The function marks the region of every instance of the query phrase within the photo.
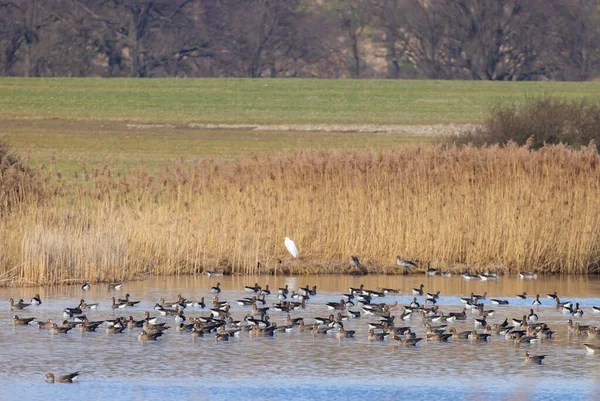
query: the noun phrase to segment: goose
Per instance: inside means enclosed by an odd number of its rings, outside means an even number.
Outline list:
[[[370,341],[382,341],[386,339],[391,334],[389,333],[374,333],[376,332],[372,329],[369,330],[368,339]]]
[[[331,310],[342,310],[346,309],[346,303],[342,298],[339,303],[335,302],[330,302],[326,303],[327,308]]]
[[[547,294],[547,298],[550,299],[556,300],[558,298],[557,293],[557,291],[553,292],[555,293]]]
[[[427,340],[430,341],[446,342],[452,337],[452,333],[447,334],[443,333],[432,333],[426,335]]]
[[[418,302],[416,297],[414,297],[413,300],[410,305],[411,308],[420,308],[420,304]]]
[[[269,291],[269,286],[268,284],[264,287],[266,288],[259,291],[261,295],[270,295],[271,293],[270,289]]]
[[[336,336],[339,338],[354,338],[355,334],[355,331],[351,330],[346,330],[342,327],[341,326],[336,334]]]
[[[253,292],[258,293],[261,289],[261,287],[256,282],[254,286],[245,286],[245,291],[249,292]]]
[[[582,309],[579,308],[579,303],[576,303],[575,307],[573,310],[572,315],[577,318],[581,318],[582,317],[584,313]]]
[[[35,317],[27,318],[20,318],[16,315],[14,315],[13,318],[13,324],[18,325],[27,325],[34,320],[35,320]]]
[[[525,363],[527,364],[531,363],[540,365],[543,364],[544,359],[547,355],[531,355],[528,350],[527,352],[526,350],[525,357]]]
[[[35,294],[33,298],[31,300],[31,304],[34,305],[41,305],[42,303],[42,301],[39,294]]]
[[[217,293],[217,294],[221,292],[220,283],[219,281],[216,285],[211,288],[211,292],[213,293]]]
[[[426,295],[427,299],[439,299],[440,291],[435,292],[437,293],[427,293]]]
[[[451,327],[453,328],[450,328],[450,333],[451,333],[453,337],[460,339],[468,339],[472,332],[473,331],[464,331],[458,332],[456,328],[455,327]]]
[[[416,346],[422,339],[423,338],[418,338],[414,337],[416,338],[410,338],[402,339],[398,338],[397,341],[400,347],[401,346]],[[397,345],[395,348],[398,347]]]
[[[204,309],[206,306],[204,301],[204,297],[203,297],[199,300],[201,301],[194,301],[191,306],[195,308],[199,308]]]
[[[131,301],[130,298],[130,294],[127,293],[125,297],[125,299],[121,299],[117,300],[121,303],[122,302],[126,303],[126,306],[131,307],[137,306],[141,301]],[[185,309],[185,302],[181,302],[182,301],[186,301],[182,298],[180,298],[180,302],[178,304],[181,306],[183,306]]]
[[[532,304],[534,306],[540,306],[541,304],[541,302],[539,298],[540,297],[539,294],[537,294],[535,299]]]
[[[397,265],[406,269],[414,268],[418,265],[414,262],[410,260],[401,258],[400,256],[397,256],[396,261],[396,265]]]
[[[32,304],[26,303],[24,303],[22,299],[18,299],[20,300],[16,303],[15,303],[13,298],[11,298],[9,299],[10,305],[9,309],[12,311],[13,310],[21,310],[31,305]]]
[[[532,321],[537,321],[538,319],[538,315],[534,313],[533,309],[530,309],[530,313],[527,317],[527,320]]]
[[[476,275],[471,275],[471,274],[467,272],[463,272],[461,275],[462,278],[466,280],[477,279],[480,277]]]
[[[114,297],[112,297],[112,306],[111,304],[112,309],[126,308],[127,306],[127,302],[116,302],[116,298]]]
[[[471,340],[480,341],[488,341],[491,336],[491,334],[483,333],[479,333],[475,330],[474,329],[471,333],[471,337],[470,335]]]
[[[52,384],[55,383],[55,380],[60,383],[72,383],[77,380],[80,375],[79,371],[72,373],[66,375],[60,376],[55,379],[55,375],[52,373],[47,373],[45,377],[45,379],[50,381],[48,382]]]
[[[424,292],[423,290],[424,286],[424,284],[421,284],[419,288],[413,288],[412,293],[414,294],[412,295],[417,295],[422,296]]]
[[[51,330],[53,334],[65,334],[69,332],[73,327],[60,327],[55,323],[53,323],[52,326]]]
[[[528,293],[524,292],[521,294],[517,294],[516,297],[522,299],[527,299],[527,294]]]
[[[157,341],[159,337],[163,335],[163,332],[152,332],[150,333],[145,330],[142,330],[138,336],[138,340],[141,341]]]

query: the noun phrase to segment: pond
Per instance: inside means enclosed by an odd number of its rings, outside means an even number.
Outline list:
[[[600,384],[598,373],[600,354],[587,354],[583,343],[600,344],[600,340],[572,334],[567,330],[567,320],[575,318],[555,308],[555,302],[545,295],[557,291],[561,299],[580,303],[585,315],[576,321],[586,325],[600,326],[600,313],[593,313],[592,306],[600,306],[600,280],[596,277],[566,276],[541,276],[536,280],[522,280],[514,276],[501,276],[498,281],[465,280],[460,277],[394,276],[300,276],[296,277],[252,276],[153,277],[142,281],[124,283],[121,290],[109,290],[106,284],[92,285],[89,291],[82,290],[81,285],[0,289],[0,297],[6,305],[0,309],[0,386],[2,399],[29,399],[58,398],[67,400],[120,398],[147,400],[167,397],[209,399],[334,399],[355,400],[376,397],[380,399],[493,400],[596,400]],[[484,308],[496,310],[487,322],[491,324],[528,314],[536,294],[541,294],[542,306],[533,307],[539,318],[555,331],[554,338],[533,343],[516,345],[502,336],[493,335],[488,343],[453,339],[446,343],[422,340],[417,347],[394,347],[396,340],[368,341],[368,322],[378,322],[378,316],[364,316],[343,322],[345,330],[356,330],[356,338],[339,340],[335,335],[313,335],[295,328],[290,333],[278,333],[273,337],[257,337],[245,332],[227,342],[215,342],[214,334],[193,339],[188,332],[174,331],[174,318],[161,316],[153,308],[160,298],[176,300],[178,295],[195,300],[205,297],[206,309],[190,307],[184,310],[187,318],[209,315],[213,296],[209,289],[219,281],[221,285],[220,301],[230,301],[232,318],[241,320],[252,308],[237,305],[236,300],[253,295],[243,289],[257,282],[274,290],[287,285],[291,290],[316,285],[317,295],[308,300],[305,308],[291,313],[292,317],[303,317],[307,325],[317,317],[330,315],[325,302],[339,302],[348,287],[393,288],[402,291],[372,301],[407,305],[413,300],[412,289],[423,283],[425,292],[440,291],[439,306],[443,312],[460,312],[464,306],[459,297],[487,292]],[[34,325],[14,326],[12,315],[61,322],[63,308],[78,306],[80,298],[101,304],[98,309],[85,311],[90,320],[103,320],[123,316],[142,319],[145,310],[173,327],[156,342],[138,340],[140,329],[126,329],[122,334],[107,334],[102,324],[97,332],[83,333],[77,328],[66,334],[53,334]],[[76,371],[83,372],[76,384],[50,384],[43,381],[47,371],[60,375]],[[19,311],[9,311],[9,298],[29,300],[38,292],[44,303]],[[111,308],[111,297],[123,298],[127,292],[133,300],[142,300],[138,306],[115,310]],[[396,326],[409,325],[419,337],[425,337],[422,317],[415,316],[410,320],[396,322]],[[524,365],[524,355],[527,350],[536,355],[547,354],[544,366]],[[469,311],[467,321],[449,323],[459,331],[474,329],[473,318],[477,316]],[[270,309],[270,320],[284,325],[287,314]],[[491,297],[509,300],[509,306],[492,305]],[[267,298],[267,307],[278,301],[274,291]],[[524,300],[515,296],[526,291],[529,297]],[[391,313],[398,316],[401,311],[395,308]],[[358,304],[349,310],[360,311]]]

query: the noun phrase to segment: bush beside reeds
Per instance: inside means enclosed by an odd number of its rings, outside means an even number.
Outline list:
[[[400,147],[387,150],[310,151],[244,158],[234,162],[203,161],[193,164],[178,162],[165,168],[157,175],[140,168],[119,174],[106,167],[90,170],[84,166],[74,177],[62,177],[51,168],[11,178],[19,181],[19,207],[0,205],[0,276],[5,284],[49,284],[82,281],[127,280],[150,274],[192,274],[221,269],[229,273],[326,273],[347,272],[349,255],[358,255],[370,271],[396,273],[395,255],[418,260],[420,264],[457,270],[533,270],[541,272],[582,273],[599,272],[600,253],[600,157],[593,146],[576,151],[559,144],[538,150],[510,145],[506,147]],[[285,236],[293,237],[300,250],[300,260],[292,260],[282,244]],[[0,187],[7,178],[6,170],[0,177]]]
[[[513,142],[522,146],[527,144],[534,149],[538,149],[548,144],[564,144],[577,148],[593,144],[600,147],[600,103],[581,99],[576,100],[546,96],[539,97],[527,97],[523,103],[503,102],[494,105],[491,109],[488,117],[478,126],[457,136],[448,139],[457,144],[472,144],[477,146],[498,144],[503,145]]]

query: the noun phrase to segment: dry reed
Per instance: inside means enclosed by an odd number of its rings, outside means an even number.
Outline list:
[[[370,271],[394,273],[396,255],[451,269],[535,270],[541,272],[581,273],[598,272],[600,241],[600,158],[594,147],[575,151],[558,144],[533,151],[526,147],[398,148],[386,150],[328,151],[307,151],[241,159],[234,162],[201,161],[196,164],[175,163],[157,174],[140,168],[118,175],[107,166],[92,170],[83,166],[81,172],[68,180],[50,169],[20,176],[8,170],[0,174],[0,185],[3,189],[0,226],[0,279],[5,284],[49,284],[82,281],[128,280],[148,274],[192,274],[219,269],[232,273],[331,273],[347,271],[349,254],[358,255]],[[300,250],[300,260],[292,260],[282,244],[285,236],[293,237]]]

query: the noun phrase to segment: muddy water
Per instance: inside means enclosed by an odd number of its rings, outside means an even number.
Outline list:
[[[579,302],[585,313],[580,323],[600,326],[600,315],[592,312],[591,305],[600,305],[600,281],[595,277],[540,277],[536,280],[521,280],[512,276],[486,282],[462,279],[458,276],[446,277],[404,276],[198,277],[154,277],[143,281],[125,283],[121,291],[109,291],[106,285],[93,285],[90,291],[84,291],[78,286],[6,289],[0,290],[5,306],[0,311],[0,399],[53,399],[106,399],[110,393],[122,399],[163,399],[167,397],[205,399],[362,399],[376,395],[381,399],[494,400],[594,400],[600,389],[600,355],[587,355],[583,343],[600,341],[570,335],[565,322],[571,317],[555,309],[553,301],[545,298],[546,293],[557,291],[561,299]],[[441,291],[440,308],[445,312],[462,310],[461,295],[487,292],[486,309],[495,309],[495,315],[487,320],[491,324],[522,316],[531,309],[532,297],[522,301],[514,296],[518,293],[543,294],[542,306],[534,308],[537,314],[556,331],[555,338],[535,344],[517,346],[496,335],[487,344],[454,339],[448,343],[422,342],[419,347],[394,349],[395,341],[371,342],[367,340],[367,322],[378,321],[373,317],[363,316],[345,323],[345,329],[358,331],[355,339],[338,341],[334,335],[315,337],[306,332],[279,333],[273,338],[254,338],[245,333],[227,343],[216,343],[211,335],[193,341],[189,334],[171,330],[157,342],[140,343],[137,339],[139,328],[119,335],[106,334],[102,327],[95,333],[81,333],[77,328],[68,334],[55,335],[32,326],[12,326],[12,315],[62,321],[62,309],[77,306],[80,297],[89,302],[100,302],[100,309],[86,313],[91,320],[107,319],[122,315],[141,319],[144,311],[157,312],[152,309],[160,297],[175,301],[179,293],[190,300],[205,297],[208,305],[213,295],[208,290],[219,281],[222,285],[220,299],[231,301],[233,319],[241,319],[249,310],[233,301],[250,295],[242,289],[257,282],[273,289],[287,285],[292,289],[307,285],[317,285],[318,295],[309,299],[306,309],[291,313],[295,317],[302,317],[311,324],[316,316],[330,315],[324,302],[339,301],[342,292],[362,284],[371,289],[382,287],[401,289],[402,293],[380,298],[377,302],[409,304],[413,297],[411,289],[423,283],[427,292]],[[43,383],[46,372],[62,373],[82,371],[81,381],[73,385]],[[24,298],[27,302],[35,292],[41,295],[44,304],[16,312],[9,312],[7,298]],[[122,297],[129,292],[132,299],[142,301],[139,306],[112,311],[109,300],[113,296]],[[546,366],[524,366],[524,354],[527,349],[534,354],[547,354]],[[396,325],[410,325],[420,338],[424,335],[421,317]],[[459,331],[474,329],[472,315],[466,322],[452,323]],[[187,317],[209,315],[208,309],[186,308]],[[283,323],[286,314],[271,310],[271,320]],[[489,298],[509,299],[509,306],[491,305]],[[270,295],[268,305],[277,302],[275,295]],[[173,318],[160,318],[174,326]]]

